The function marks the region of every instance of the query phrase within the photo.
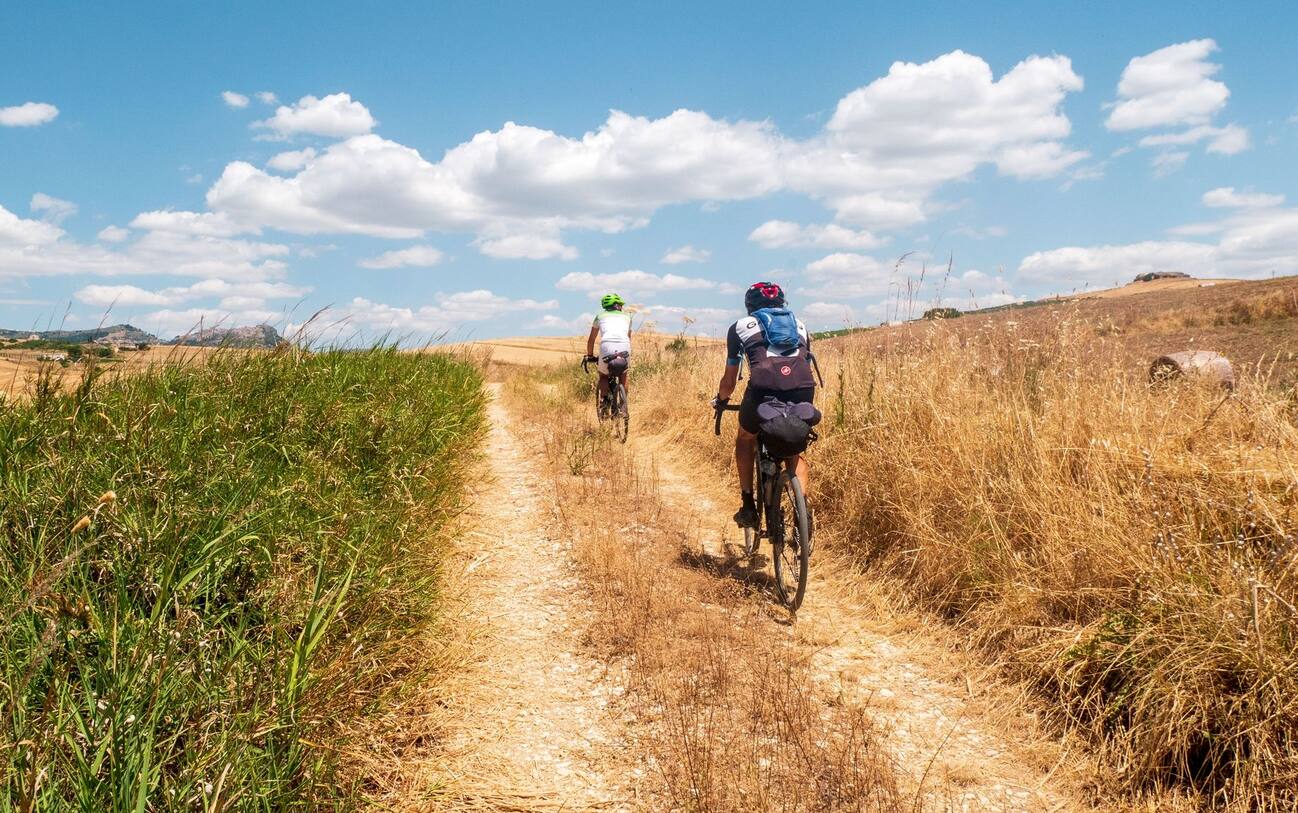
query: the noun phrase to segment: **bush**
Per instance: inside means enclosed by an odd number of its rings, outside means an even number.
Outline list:
[[[428,654],[416,645],[436,613],[438,556],[430,540],[459,495],[462,453],[483,427],[478,370],[456,359],[383,350],[361,352],[218,354],[202,367],[165,366],[107,382],[89,382],[70,395],[47,391],[0,414],[0,530],[6,554],[0,563],[0,678],[6,703],[0,727],[0,810],[208,810],[352,808],[358,786],[342,745],[351,731],[419,676]]]
[[[953,307],[936,307],[926,310],[923,314],[923,318],[927,320],[946,319],[951,319],[961,317],[963,312]]]

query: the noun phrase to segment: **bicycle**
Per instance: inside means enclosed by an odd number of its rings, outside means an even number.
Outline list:
[[[602,361],[611,368],[608,377],[608,393],[602,400],[596,388],[596,404],[598,420],[602,423],[606,420],[611,420],[614,434],[622,443],[626,443],[629,433],[629,409],[627,393],[620,382],[618,374],[611,369],[619,360],[624,361],[629,358],[629,353],[623,351],[602,357]],[[589,364],[593,361],[600,361],[599,357],[587,356],[582,361],[583,371],[589,375]]]
[[[762,538],[767,538],[771,541],[776,591],[781,602],[792,612],[799,608],[805,595],[812,544],[812,531],[803,487],[795,472],[782,466],[783,460],[773,457],[759,433],[754,496],[758,514],[758,527],[744,527],[745,539],[744,553],[748,558],[754,555]],[[740,410],[738,405],[722,404],[716,407],[714,433],[720,435],[723,412]],[[817,436],[812,432],[809,440],[814,441]]]

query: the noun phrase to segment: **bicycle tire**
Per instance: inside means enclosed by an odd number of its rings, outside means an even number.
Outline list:
[[[762,535],[761,525],[764,514],[764,485],[761,480],[760,453],[755,455],[754,472],[754,494],[758,523],[756,527],[744,527],[744,556],[750,558],[758,552]]]
[[[791,611],[797,611],[805,596],[809,568],[810,540],[806,502],[800,481],[795,475],[786,471],[781,474],[779,493],[776,505],[771,508],[774,521],[770,523],[776,589],[782,603]]]
[[[629,436],[629,409],[628,396],[626,391],[619,383],[617,389],[618,394],[617,403],[617,409],[614,419],[616,423],[620,419],[621,428],[620,431],[620,438],[622,443],[626,443]]]

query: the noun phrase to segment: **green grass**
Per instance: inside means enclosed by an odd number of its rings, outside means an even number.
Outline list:
[[[437,530],[457,501],[464,459],[483,427],[481,381],[476,367],[457,359],[376,349],[362,352],[220,353],[202,367],[164,367],[108,383],[89,381],[67,396],[39,389],[33,399],[0,411],[0,714],[0,811],[316,810],[352,808],[363,788],[345,755],[348,735],[420,678],[418,648],[436,615],[438,596]]]

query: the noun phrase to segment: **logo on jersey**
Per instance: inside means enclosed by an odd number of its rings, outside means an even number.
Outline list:
[[[780,371],[783,376],[787,376],[791,374],[791,367],[787,365],[780,367]]]

